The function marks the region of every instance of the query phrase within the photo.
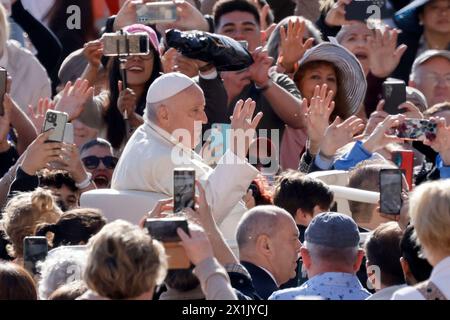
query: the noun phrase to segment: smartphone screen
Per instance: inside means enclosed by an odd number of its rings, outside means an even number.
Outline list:
[[[437,125],[435,122],[425,119],[405,119],[396,130],[396,135],[401,138],[407,140],[422,140],[427,139],[432,140],[436,138],[437,130]]]
[[[404,110],[398,109],[400,105],[406,102],[406,84],[403,80],[389,79],[384,82],[382,86],[383,98],[385,100],[384,111],[392,115],[406,112]]]
[[[7,70],[3,68],[0,67],[0,109],[0,116],[3,116],[4,114],[4,108],[3,104],[4,96],[6,92],[7,80]]]
[[[34,275],[38,273],[36,267],[37,262],[45,260],[48,252],[48,245],[46,237],[31,237],[24,237],[24,266],[28,271]]]
[[[48,110],[46,114],[45,120],[43,128],[43,132],[48,131],[46,130],[55,129],[49,137],[49,141],[56,142],[64,142],[66,123],[67,125],[68,115],[65,113],[52,110]]]
[[[177,8],[175,3],[166,1],[167,2],[158,2],[141,4],[137,4],[136,7],[137,23],[146,24],[168,23],[177,21]]]
[[[190,208],[194,209],[195,205],[195,169],[174,169],[173,178],[174,176],[174,212],[176,213],[180,212],[185,208]]]
[[[402,199],[401,195],[402,191],[402,171],[399,169],[382,169],[379,176],[380,182],[380,211],[385,214],[399,215],[402,205]]]
[[[180,218],[176,217],[174,218],[162,218],[152,219],[154,218],[147,219],[144,226],[147,228],[149,234],[155,239],[162,242],[178,242],[182,240],[178,237],[177,229],[179,228],[183,229],[189,235],[188,224],[186,218]]]
[[[346,14],[345,15],[345,19],[351,21],[349,20],[365,21],[371,18],[382,19],[389,15],[388,9],[386,7],[386,0],[353,0],[350,4],[346,5],[345,10]]]

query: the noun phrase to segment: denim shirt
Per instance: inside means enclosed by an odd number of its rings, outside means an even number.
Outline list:
[[[450,178],[450,166],[445,166],[442,160],[440,155],[439,154],[436,158],[436,166],[438,169],[440,174],[440,178],[442,179],[446,179]]]
[[[361,284],[356,275],[347,273],[335,272],[327,272],[315,276],[306,282],[301,287],[275,291],[269,298],[269,300],[295,300],[302,296],[315,297],[319,297],[328,300],[364,300],[371,295]]]

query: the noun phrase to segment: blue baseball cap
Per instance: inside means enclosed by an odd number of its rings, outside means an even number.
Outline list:
[[[340,213],[330,212],[326,212],[320,214],[313,218],[306,230],[305,235],[305,241],[308,243],[320,245],[335,248],[340,248],[355,247],[359,245],[360,237],[358,227],[354,220],[348,216]]]

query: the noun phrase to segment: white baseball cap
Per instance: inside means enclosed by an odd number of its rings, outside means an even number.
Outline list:
[[[154,103],[159,102],[174,96],[191,86],[196,84],[192,79],[181,73],[175,72],[171,72],[163,75],[156,79],[151,85],[148,90],[146,100],[147,103]]]

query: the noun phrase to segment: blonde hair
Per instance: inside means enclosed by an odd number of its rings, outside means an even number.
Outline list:
[[[16,257],[22,257],[23,253],[23,239],[28,236],[34,236],[39,225],[45,223],[55,223],[59,218],[62,213],[61,209],[57,205],[50,191],[38,187],[35,191],[18,194],[9,201],[6,206],[3,213],[3,218],[1,224],[8,238],[12,244],[12,248],[9,248],[9,253]]]
[[[410,199],[409,211],[415,230],[418,240],[422,246],[429,250],[450,255],[450,180],[440,180],[423,184],[419,186],[414,190]]]
[[[8,16],[6,10],[2,4],[0,4],[0,58],[3,54],[3,51],[6,45],[7,40],[9,39],[10,29],[9,23],[8,20]]]
[[[105,226],[105,227],[89,241],[89,254],[84,276],[88,287],[103,297],[114,299],[130,299],[135,298],[151,290],[164,281],[167,269],[166,257],[163,246],[138,227],[122,220],[117,220]]]

